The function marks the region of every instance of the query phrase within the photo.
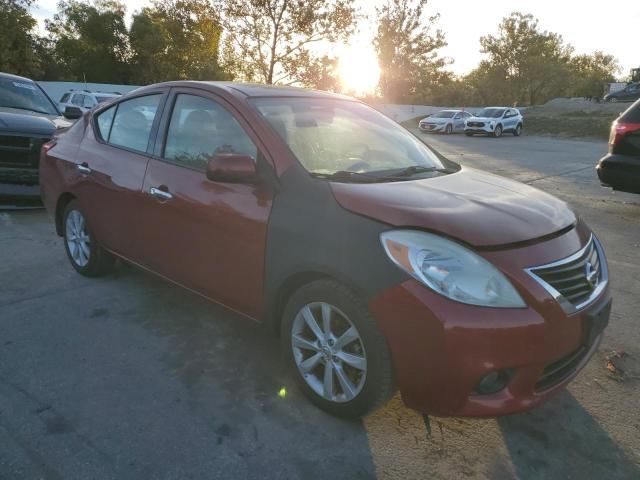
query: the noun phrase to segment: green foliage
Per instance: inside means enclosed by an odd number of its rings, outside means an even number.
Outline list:
[[[571,85],[569,89],[569,95],[574,96],[589,97],[600,98],[604,93],[604,84],[615,81],[615,74],[620,72],[620,68],[614,56],[605,54],[599,50],[590,55],[577,55],[572,58],[569,65],[572,74]]]
[[[570,81],[571,73],[569,66],[572,50],[570,46],[565,45],[560,35],[540,30],[536,19],[532,15],[515,12],[503,19],[498,28],[498,35],[488,35],[480,38],[483,53],[487,54],[487,59],[481,62],[478,68],[469,75],[468,80],[485,103],[514,103],[520,105],[531,105],[545,102],[551,98],[564,94]]]
[[[40,65],[34,47],[36,39],[32,32],[36,22],[29,12],[29,8],[32,4],[32,0],[0,0],[0,71],[9,72],[25,76],[37,76],[40,72]]]
[[[142,84],[181,79],[206,80],[219,80],[228,78],[218,64],[219,43],[222,30],[217,11],[207,0],[155,0],[150,7],[144,7],[140,13],[134,15],[129,37],[132,55],[131,62],[132,82]]]
[[[435,90],[451,81],[451,76],[443,70],[448,61],[438,55],[438,50],[446,45],[443,33],[434,27],[439,15],[426,15],[427,0],[393,0],[376,9],[378,26],[374,44],[379,60],[381,71],[379,86],[381,95],[388,101],[424,103],[432,103]]]
[[[223,51],[226,67],[242,80],[255,81],[270,84],[283,83],[319,87],[325,85],[332,86],[335,81],[329,79],[336,62],[331,58],[315,54],[312,45],[347,39],[354,29],[355,19],[354,0],[308,0],[304,1],[280,0],[219,0],[215,3],[223,13],[223,24],[227,38]]]
[[[127,38],[128,34],[125,24],[125,5],[115,0],[97,0],[94,4],[85,3],[75,0],[63,0],[58,5],[58,11],[51,20],[46,21],[46,27],[52,39],[53,55],[63,67],[68,77],[77,81],[85,80],[92,82],[121,83],[128,81],[127,55],[128,51]]]

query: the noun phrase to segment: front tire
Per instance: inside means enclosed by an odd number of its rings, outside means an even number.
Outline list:
[[[495,128],[494,133],[493,131],[492,135],[494,138],[498,138],[502,136],[503,130],[503,129],[501,125],[497,125]]]
[[[465,132],[465,135],[468,137],[472,137],[474,134],[471,132]]]
[[[92,277],[104,275],[110,271],[114,263],[114,259],[112,255],[101,247],[97,242],[84,213],[76,200],[72,200],[66,207],[63,215],[64,235],[64,244],[67,255],[74,269],[79,273],[85,276]]]
[[[448,124],[445,128],[445,134],[450,135],[453,133],[453,128],[451,124]]]
[[[285,309],[281,329],[282,348],[288,365],[298,385],[309,399],[318,407],[331,414],[342,417],[357,418],[365,415],[384,403],[394,394],[394,387],[391,357],[386,341],[364,301],[348,288],[332,280],[318,280],[302,287],[291,297]]]

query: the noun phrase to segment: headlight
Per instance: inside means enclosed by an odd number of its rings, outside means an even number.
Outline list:
[[[427,286],[443,296],[459,302],[474,305],[504,308],[516,308],[527,307],[521,297],[506,277],[487,261],[470,250],[457,243],[436,235],[412,230],[397,230],[381,233],[381,240],[387,254],[394,263]]]

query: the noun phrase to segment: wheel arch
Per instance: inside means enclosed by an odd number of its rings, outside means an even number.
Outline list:
[[[55,224],[56,232],[59,236],[63,236],[64,231],[63,226],[63,217],[66,206],[73,200],[76,198],[74,195],[68,192],[64,192],[66,193],[61,194],[57,201],[55,211]]]

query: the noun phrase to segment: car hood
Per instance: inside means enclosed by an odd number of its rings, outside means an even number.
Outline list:
[[[438,232],[477,247],[497,246],[531,240],[557,232],[577,222],[576,216],[563,201],[530,186],[494,175],[463,167],[459,172],[434,178],[399,182],[365,184],[335,183],[331,184],[337,202],[345,209],[399,227],[414,227]]]
[[[499,121],[500,119],[485,117],[475,117],[475,116],[467,119],[467,121],[479,121],[484,122]]]
[[[427,118],[423,118],[420,122],[427,122],[437,124],[442,124],[447,123],[453,119],[451,118],[443,118],[425,117]]]
[[[64,128],[68,127],[73,123],[63,117],[54,115],[50,115],[18,109],[4,107],[0,107],[0,131],[5,132],[33,134],[36,135],[51,135],[58,128]]]

